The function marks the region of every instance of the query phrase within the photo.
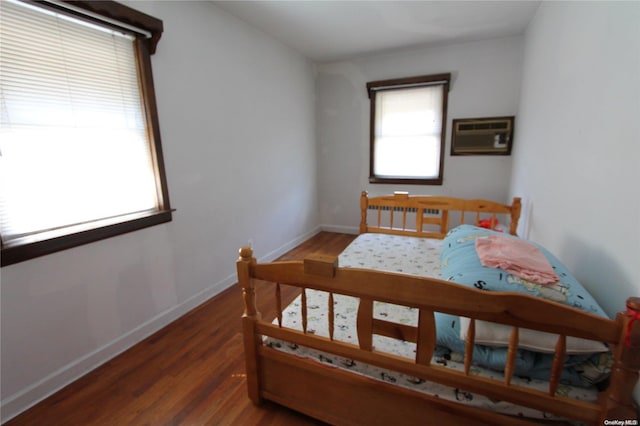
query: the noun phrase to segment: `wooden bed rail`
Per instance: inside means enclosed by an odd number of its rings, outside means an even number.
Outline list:
[[[627,310],[617,314],[616,320],[622,331],[619,341],[616,345],[610,345],[614,356],[614,363],[612,367],[611,377],[600,422],[602,425],[605,419],[638,419],[638,410],[632,398],[634,388],[638,382],[640,366],[640,297],[630,297],[626,303]]]
[[[253,257],[251,248],[241,248],[237,263],[239,283],[243,290],[244,307],[243,327],[249,397],[258,404],[264,393],[261,386],[260,359],[293,356],[279,353],[262,345],[263,335],[271,337],[439,383],[594,424],[603,424],[604,419],[636,419],[635,406],[631,396],[640,371],[640,298],[630,298],[627,303],[627,311],[619,314],[615,321],[599,317],[558,304],[521,294],[488,292],[465,287],[441,280],[352,268],[339,268],[336,256],[313,255],[302,261],[290,261],[258,264]],[[590,403],[564,397],[556,393],[565,350],[566,335],[606,342],[613,348],[614,360],[610,386],[599,403]],[[510,384],[518,339],[518,328],[527,328],[559,334],[557,349],[548,393]],[[306,289],[326,291],[328,299],[328,317],[333,318],[333,294],[353,296],[360,299],[357,321],[358,345],[333,340],[333,321],[329,322],[329,338],[306,332]],[[468,374],[474,342],[473,328],[476,319],[512,325],[513,329],[504,383]],[[470,317],[464,374],[431,363],[436,338],[434,311]],[[289,329],[282,326],[282,308],[279,298],[279,284],[300,287],[302,292],[302,330]],[[408,326],[373,318],[373,300],[420,309],[417,326]],[[256,308],[255,285],[262,282],[277,283],[278,325],[262,320]],[[416,359],[411,360],[374,350],[372,343],[373,333],[417,343]]]
[[[460,216],[457,224],[467,223],[467,213],[472,215],[473,223],[478,225],[482,219],[487,219],[492,229],[498,222],[498,215],[505,215],[509,217],[509,233],[515,235],[521,211],[521,198],[515,197],[510,205],[502,204],[491,201],[478,199],[466,199],[438,196],[412,196],[405,192],[398,192],[390,196],[369,197],[367,191],[362,191],[360,202],[361,213],[360,233],[372,232],[442,239],[450,229],[451,213],[456,213]],[[368,224],[368,210],[374,210],[376,215],[375,224]]]

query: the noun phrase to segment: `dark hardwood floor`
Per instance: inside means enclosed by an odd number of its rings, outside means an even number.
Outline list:
[[[242,304],[240,287],[234,285],[136,345],[8,422],[5,426],[35,425],[318,425],[322,423],[272,403],[254,406],[247,397],[241,326]],[[282,260],[302,259],[308,253],[338,254],[354,239],[355,235],[321,232],[281,257]],[[258,307],[265,319],[274,317],[274,291],[261,290],[257,292]],[[283,287],[283,298],[290,301],[296,296],[290,288]]]

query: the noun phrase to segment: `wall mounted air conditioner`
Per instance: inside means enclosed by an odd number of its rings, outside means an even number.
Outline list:
[[[473,118],[465,119],[454,119],[452,125],[452,132],[451,155],[510,155],[512,146],[514,123],[515,116],[509,116],[507,117]]]

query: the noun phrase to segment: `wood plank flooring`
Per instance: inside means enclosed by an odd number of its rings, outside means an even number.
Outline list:
[[[254,406],[247,397],[240,318],[243,310],[240,287],[234,285],[136,345],[8,422],[5,426],[34,425],[284,425],[322,425],[320,422],[272,403]],[[321,232],[281,257],[282,260],[303,259],[306,254],[314,252],[337,255],[354,239],[355,235]],[[266,306],[273,306],[274,291],[257,291],[258,307],[265,318],[274,318],[275,312]],[[289,303],[296,295],[290,287],[288,293],[283,286],[283,298]]]

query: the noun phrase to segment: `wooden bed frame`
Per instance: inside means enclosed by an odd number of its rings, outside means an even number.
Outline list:
[[[312,255],[302,261],[288,261],[258,264],[249,247],[243,247],[237,262],[238,281],[242,288],[245,310],[242,318],[249,398],[258,405],[265,398],[332,424],[357,425],[387,425],[401,422],[406,425],[450,424],[530,424],[536,421],[503,415],[462,405],[279,351],[263,344],[263,337],[268,336],[413,376],[591,424],[614,424],[604,421],[637,419],[637,410],[632,396],[640,365],[640,298],[628,298],[626,311],[619,314],[615,320],[605,319],[552,302],[516,293],[490,293],[439,280],[378,271],[339,267],[336,256]],[[405,193],[387,197],[368,198],[363,192],[361,231],[442,237],[448,226],[450,213],[464,211],[476,214],[476,223],[482,214],[489,214],[493,225],[497,214],[511,217],[509,231],[514,234],[520,211],[520,200],[516,198],[510,206],[482,200],[465,200],[441,197],[412,197]],[[281,314],[280,285],[328,291],[328,318],[333,318],[333,294],[343,294],[360,298],[357,327],[359,346],[333,340],[333,320],[329,324],[329,338],[318,336],[306,331],[306,296],[302,290],[302,331],[287,328],[262,320],[256,309],[255,286],[276,282],[276,311]],[[609,343],[615,357],[609,385],[597,402],[592,403],[571,399],[556,393],[566,345],[566,335]],[[520,327],[559,334],[554,363],[547,393],[513,385],[511,381]],[[502,323],[513,326],[504,382],[469,375],[469,369],[474,340],[475,319]],[[457,372],[431,363],[436,339],[433,311],[470,317],[464,372]],[[412,327],[373,318],[373,300],[419,308],[418,326]],[[416,358],[412,360],[372,350],[372,334],[400,338],[417,344]],[[372,208],[379,219],[377,225],[367,225],[367,217]],[[381,210],[396,218],[385,224],[376,210]],[[407,228],[407,216],[416,215],[414,231]],[[436,232],[423,231],[423,223],[440,227]]]

